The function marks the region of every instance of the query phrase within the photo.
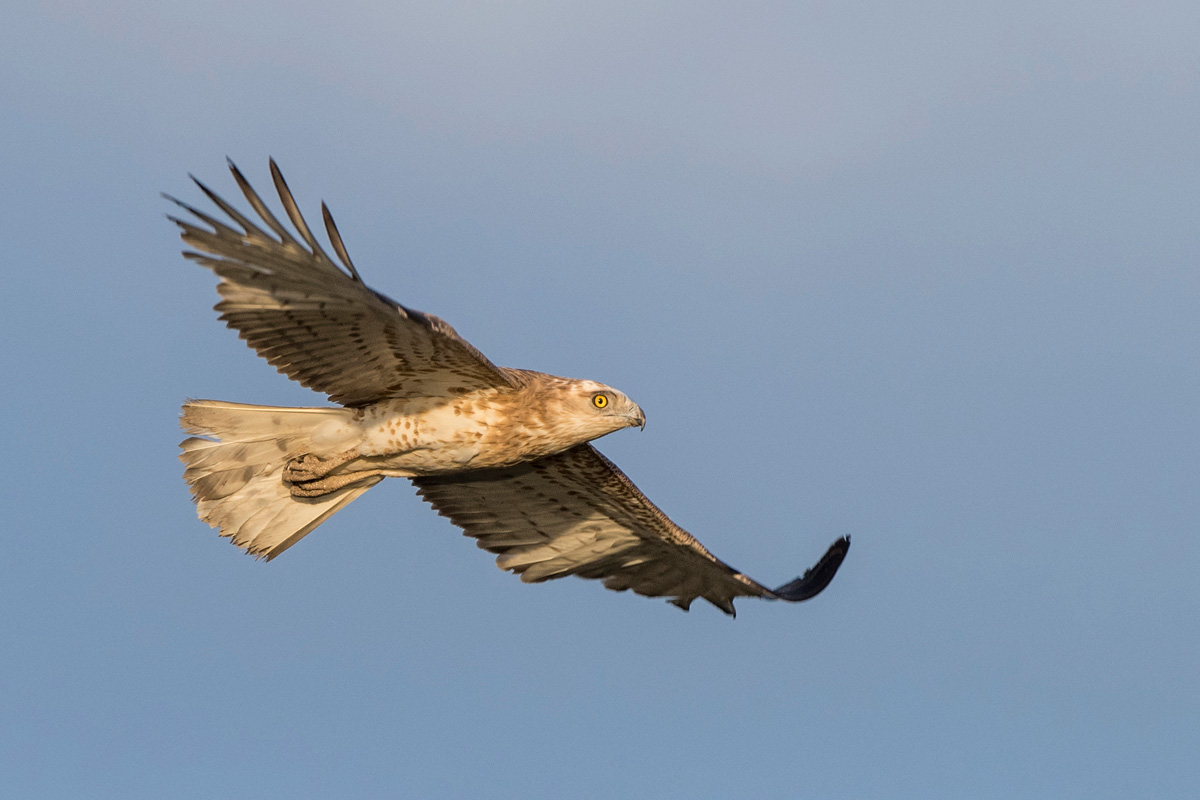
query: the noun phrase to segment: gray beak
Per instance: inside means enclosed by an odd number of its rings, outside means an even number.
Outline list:
[[[640,429],[644,430],[646,422],[645,416],[642,410],[639,406],[635,405],[633,411],[629,414],[627,416],[630,421],[630,426],[638,425]]]

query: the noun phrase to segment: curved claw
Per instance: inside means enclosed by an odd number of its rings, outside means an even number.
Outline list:
[[[833,543],[817,563],[798,578],[773,590],[773,594],[779,599],[794,602],[798,602],[810,599],[820,593],[833,579],[850,547],[850,536],[844,536]]]

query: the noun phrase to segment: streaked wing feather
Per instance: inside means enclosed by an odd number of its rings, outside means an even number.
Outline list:
[[[442,319],[400,305],[361,282],[325,205],[322,216],[341,267],[324,252],[303,217],[277,166],[271,161],[272,178],[289,219],[300,235],[291,234],[231,162],[229,167],[242,193],[269,233],[198,180],[200,189],[241,231],[180,201],[168,197],[201,223],[170,217],[180,227],[182,240],[191,248],[184,256],[212,270],[220,278],[218,310],[223,321],[280,372],[346,406],[361,406],[387,398],[444,395],[488,387],[513,385],[511,372],[495,366]]]
[[[582,444],[564,452],[511,467],[413,479],[419,495],[484,548],[498,554],[497,565],[521,575],[523,581],[536,582],[572,575],[601,580],[608,589],[669,598],[684,611],[699,596],[732,616],[734,597],[749,596],[797,601],[814,596],[830,582],[848,547],[848,538],[836,543],[814,569],[779,590],[769,589],[717,559],[704,546],[660,511],[622,472],[590,444]]]

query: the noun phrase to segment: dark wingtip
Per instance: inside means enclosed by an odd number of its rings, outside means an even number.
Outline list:
[[[235,180],[239,182],[239,184],[246,183],[246,180],[244,176],[233,160],[228,156],[226,156],[227,167],[235,178]]]
[[[321,205],[322,215],[330,241],[336,253],[355,281],[362,284],[363,282],[351,260],[335,223],[326,203],[322,200]]]
[[[850,536],[844,536],[833,543],[817,563],[798,578],[773,590],[774,594],[781,599],[793,602],[798,602],[810,599],[825,589],[834,578],[850,547]]]

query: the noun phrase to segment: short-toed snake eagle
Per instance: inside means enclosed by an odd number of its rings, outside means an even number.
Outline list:
[[[281,373],[327,396],[340,407],[289,408],[194,400],[183,405],[181,425],[189,434],[180,457],[201,518],[249,553],[271,560],[384,477],[409,477],[425,500],[497,557],[497,564],[531,583],[571,575],[601,580],[607,588],[665,597],[684,610],[699,596],[731,615],[739,595],[800,602],[817,594],[832,580],[849,547],[849,537],[840,538],[803,577],[771,590],[725,564],[659,510],[590,441],[622,428],[645,425],[643,411],[622,392],[600,383],[495,366],[442,319],[400,305],[361,282],[325,204],[321,204],[326,230],[340,266],[325,252],[306,223],[273,160],[270,173],[295,234],[279,221],[231,162],[232,175],[260,221],[253,221],[198,181],[199,188],[232,221],[232,225],[170,197],[196,219],[170,218],[181,227],[187,256],[217,274],[220,317]]]

